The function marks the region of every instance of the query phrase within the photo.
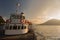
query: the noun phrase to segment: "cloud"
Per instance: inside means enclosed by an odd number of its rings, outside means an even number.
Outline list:
[[[27,19],[34,24],[41,24],[41,23],[45,22],[44,19],[36,18],[30,18],[32,19]],[[42,22],[42,21],[43,21],[43,22]]]
[[[38,22],[40,23],[45,21],[49,19],[50,16],[51,18],[51,16],[55,11],[59,9],[60,11],[60,0],[21,0],[23,1],[19,1],[21,2],[21,6],[20,10],[24,12],[26,16],[26,18],[30,20],[35,23],[39,23]],[[3,17],[6,19],[8,18]]]
[[[30,20],[36,23],[41,22],[41,21],[44,22],[45,21],[49,19],[50,19],[51,15],[55,13],[52,13],[59,9],[60,11],[60,0],[31,0],[27,1],[29,2],[27,6],[28,6],[26,10],[23,11],[25,12],[27,16],[25,17],[30,18],[34,18],[32,19]],[[39,19],[38,20],[38,18],[39,18]],[[43,20],[45,20],[43,21],[42,20]]]

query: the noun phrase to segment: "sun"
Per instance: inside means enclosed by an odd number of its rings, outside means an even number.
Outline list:
[[[50,15],[50,19],[56,19],[60,20],[60,11],[56,11],[58,12],[54,12],[52,15],[51,17]]]
[[[60,17],[58,17],[54,16],[56,17],[51,17],[48,19],[55,19],[60,20]]]
[[[51,16],[50,19],[56,19],[60,20],[60,15],[55,15],[57,16]]]

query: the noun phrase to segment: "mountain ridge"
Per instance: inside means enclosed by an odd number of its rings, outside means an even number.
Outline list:
[[[53,19],[46,21],[47,22],[40,24],[43,25],[60,25],[60,20],[54,19]]]

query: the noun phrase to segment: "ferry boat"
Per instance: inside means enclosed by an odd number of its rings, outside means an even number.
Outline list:
[[[18,10],[20,6],[19,1],[16,5],[16,13],[10,15],[10,19],[6,21],[5,28],[4,26],[5,34],[6,35],[10,35],[23,34],[28,33],[29,29],[28,27],[29,25],[26,20],[23,12],[22,12],[19,14]]]
[[[30,24],[32,24],[32,23],[25,19],[25,16],[23,12],[19,13],[18,10],[20,8],[17,8],[21,5],[18,3],[17,2],[16,12],[10,15],[10,18],[6,20],[6,22],[3,27],[2,33],[5,34],[1,37],[0,35],[0,40],[36,40],[36,36],[33,30],[34,29],[32,29]]]
[[[20,14],[12,14],[10,15],[10,19],[6,21],[5,28],[5,35],[13,35],[20,34],[24,34],[28,32],[28,27],[30,25],[26,22],[25,17],[23,12]]]

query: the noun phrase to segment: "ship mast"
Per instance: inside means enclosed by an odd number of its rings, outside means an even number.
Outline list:
[[[16,14],[20,13],[19,12],[19,9],[20,5],[19,0],[18,1],[16,4]]]

